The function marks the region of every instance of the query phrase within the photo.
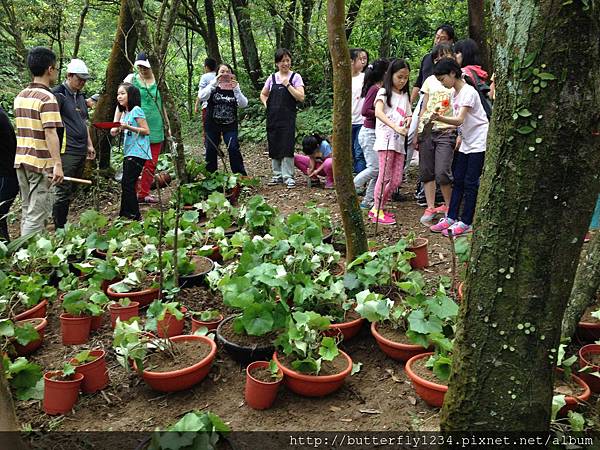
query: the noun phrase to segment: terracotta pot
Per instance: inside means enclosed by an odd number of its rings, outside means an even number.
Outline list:
[[[215,262],[217,262],[221,263],[222,261],[222,256],[220,253],[220,248],[217,244],[212,247],[212,253],[206,256],[210,259]]]
[[[140,291],[133,291],[122,293],[118,293],[113,290],[111,286],[108,286],[106,293],[108,297],[117,302],[122,298],[128,298],[132,301],[138,302],[140,307],[148,305],[158,298],[159,288],[153,288],[147,289]]]
[[[338,390],[343,384],[345,379],[350,373],[352,369],[352,361],[349,355],[340,350],[340,355],[346,359],[347,363],[347,367],[340,373],[333,375],[328,375],[320,376],[303,374],[295,371],[282,365],[278,358],[277,352],[274,353],[273,358],[280,369],[284,374],[284,383],[290,390],[300,395],[312,397],[322,397]]]
[[[218,325],[223,321],[224,317],[221,313],[218,318],[212,321],[204,321],[198,320],[193,317],[191,318],[192,324],[191,332],[194,333],[198,328],[202,327],[206,327],[210,331],[217,330]]]
[[[187,389],[203,380],[209,372],[216,354],[217,348],[215,343],[212,339],[202,336],[181,335],[169,339],[174,342],[181,341],[202,341],[211,346],[211,351],[206,357],[188,367],[178,370],[166,372],[155,372],[144,370],[142,374],[142,378],[152,389],[162,392],[173,392]],[[134,368],[137,368],[134,361]]]
[[[580,321],[577,326],[577,335],[582,341],[587,342],[594,342],[600,339],[600,322],[586,322]]]
[[[16,340],[12,340],[13,345],[16,351],[19,356],[25,356],[30,354],[34,352],[42,345],[44,337],[45,330],[48,324],[47,319],[45,318],[35,318],[33,319],[27,319],[16,322],[16,325],[30,323],[33,325],[39,336],[36,340],[29,343],[25,345],[18,344]]]
[[[458,291],[458,296],[459,300],[463,300],[464,296],[463,298],[464,286],[464,282],[460,282],[462,283],[459,283],[457,291]]]
[[[427,248],[428,244],[428,239],[419,237],[415,239],[415,243],[412,247],[407,247],[406,250],[413,252],[416,256],[410,259],[409,263],[413,269],[421,269],[426,267],[429,265],[428,256],[428,252]]]
[[[100,349],[96,350],[91,350],[90,355],[98,357],[93,361],[79,365],[74,358],[69,361],[75,368],[76,373],[80,373],[85,376],[81,384],[81,389],[83,393],[93,393],[103,389],[108,385],[109,377],[105,359],[106,351]]]
[[[104,293],[107,294],[108,287],[113,284],[121,280],[118,278],[114,278],[116,279],[108,280],[103,280],[101,284],[101,288]]]
[[[44,374],[44,391],[43,408],[46,413],[52,415],[64,414],[70,411],[77,401],[79,394],[79,389],[84,377],[82,373],[76,373],[72,376],[72,380],[61,381],[52,379],[51,377],[62,372],[59,371],[54,371]]]
[[[590,398],[591,394],[590,388],[584,380],[577,376],[571,375],[572,380],[577,384],[585,389],[581,394],[575,397],[573,396],[566,395],[565,398],[566,405],[562,407],[559,411],[557,415],[559,417],[566,417],[569,411],[574,411],[578,408],[579,404],[586,402]],[[559,368],[555,368],[557,373],[562,374],[563,370]]]
[[[581,369],[587,366],[592,367],[591,372],[589,373],[578,372],[578,376],[587,383],[593,393],[600,393],[600,378],[590,373],[600,372],[600,365],[594,365],[590,363],[591,355],[600,355],[600,344],[589,344],[582,347],[579,351],[579,365]]]
[[[230,316],[221,322],[218,326],[216,332],[216,339],[219,345],[223,346],[233,359],[241,363],[246,364],[254,361],[270,359],[271,355],[273,354],[274,348],[272,344],[264,346],[244,346],[229,340],[222,335],[221,330],[224,325],[231,320],[232,320],[237,316]]]
[[[131,301],[129,306],[121,306],[120,304],[116,303],[109,305],[109,310],[111,317],[111,327],[114,329],[116,325],[116,319],[119,317],[121,321],[125,321],[131,318],[139,315],[139,303]]]
[[[366,319],[358,317],[360,318],[346,322],[339,323],[333,323],[329,326],[331,331],[326,331],[324,334],[328,336],[333,336],[339,333],[343,334],[343,340],[346,341],[350,339],[358,334],[362,326]]]
[[[195,286],[200,285],[205,278],[208,273],[213,270],[214,266],[214,262],[211,258],[202,256],[197,256],[195,255],[190,258],[192,263],[197,267],[197,265],[204,260],[210,261],[210,269],[200,272],[195,272],[187,275],[183,275],[179,277],[180,284],[183,287],[191,287]]]
[[[19,314],[14,317],[14,321],[19,321],[27,319],[38,318],[45,318],[47,314],[48,300],[43,298],[38,304],[27,310]]]
[[[226,196],[227,200],[233,205],[237,204],[237,201],[241,192],[241,186],[237,183],[235,186],[227,191]]]
[[[104,313],[103,311],[100,315],[96,316],[91,316],[90,332],[91,331],[95,331],[99,330],[102,326],[104,321]]]
[[[89,316],[74,316],[68,313],[64,313],[60,315],[62,341],[63,345],[77,345],[86,343],[89,339],[91,323],[92,318]]]
[[[106,259],[107,253],[108,252],[95,248],[92,253],[93,256],[99,259]]]
[[[265,382],[257,379],[252,376],[252,370],[259,368],[268,368],[270,362],[264,361],[256,361],[248,365],[246,369],[245,400],[247,405],[252,408],[259,410],[268,409],[273,403],[277,395],[279,387],[283,380],[283,373],[281,369],[279,369],[280,378],[271,382]]]
[[[184,315],[181,320],[177,320],[173,314],[167,312],[164,319],[157,321],[157,332],[158,336],[162,338],[171,337],[182,335],[185,323],[185,313],[187,313],[187,307],[181,307],[180,310]]]
[[[376,340],[379,347],[384,353],[393,359],[405,362],[414,356],[428,351],[429,350],[419,345],[398,343],[390,340],[381,335],[378,331],[378,323],[374,322],[371,325],[371,332]]]
[[[428,358],[433,354],[433,352],[429,352],[416,355],[409,359],[404,367],[408,377],[410,378],[417,394],[428,404],[435,407],[441,407],[443,403],[445,394],[448,390],[447,386],[440,384],[431,382],[420,377],[412,370],[412,365],[418,360]]]
[[[169,185],[172,180],[172,178],[169,172],[163,171],[158,173],[156,173],[151,186],[152,189],[156,189],[157,184],[159,188],[163,188]]]
[[[332,244],[333,240],[333,230],[325,229],[323,229],[323,237],[322,242],[326,244]]]

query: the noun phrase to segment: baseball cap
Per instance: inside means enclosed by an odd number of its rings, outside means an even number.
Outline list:
[[[97,93],[95,94],[94,94],[90,97],[94,102],[98,102],[100,96],[101,95]]]
[[[151,68],[150,64],[146,55],[145,52],[140,52],[137,56],[135,63],[134,61],[134,66],[142,66],[147,68]]]
[[[88,69],[86,65],[82,60],[78,59],[72,59],[67,66],[67,73],[76,74],[80,79],[86,80],[91,77],[89,73]]]

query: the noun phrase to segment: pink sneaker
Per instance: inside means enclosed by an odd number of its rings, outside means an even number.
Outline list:
[[[371,220],[372,223],[379,223],[385,225],[391,225],[396,224],[395,218],[381,214],[380,213],[379,217],[372,217]]]
[[[464,224],[462,221],[458,221],[452,225],[448,228],[443,230],[442,233],[445,237],[449,235],[449,230],[451,230],[454,237],[473,232],[472,231],[472,227],[469,225]]]
[[[447,229],[454,224],[454,220],[446,217],[440,219],[438,223],[430,227],[430,231],[437,233],[438,233],[442,232]]]
[[[383,210],[380,210],[380,217],[382,213],[384,217],[390,217],[393,219],[395,219],[395,215],[392,213],[387,212]],[[374,208],[373,208],[369,211],[368,216],[368,217],[372,219],[376,216],[377,210]]]
[[[447,215],[448,211],[448,208],[444,203],[433,210],[436,214],[440,214]]]
[[[420,219],[420,223],[424,225],[429,225],[430,223],[434,218],[437,212],[435,208],[427,208]]]

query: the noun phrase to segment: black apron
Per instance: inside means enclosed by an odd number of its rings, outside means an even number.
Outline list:
[[[296,101],[285,85],[276,83],[276,79],[275,74],[272,74],[272,83],[271,88],[267,102],[267,133],[269,156],[274,159],[280,159],[294,156],[296,117]],[[291,83],[296,73],[292,73],[289,82]]]

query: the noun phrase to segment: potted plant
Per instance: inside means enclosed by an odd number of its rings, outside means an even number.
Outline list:
[[[59,282],[59,289],[64,293],[59,297],[63,302],[63,307],[65,306],[65,302],[64,298],[68,296],[67,305],[71,311],[76,311],[76,314],[86,314],[91,316],[90,331],[95,331],[101,328],[104,318],[104,311],[108,303],[108,297],[100,288],[101,280],[92,278],[86,279],[81,279],[72,274],[70,274]]]
[[[88,341],[92,323],[92,316],[101,316],[103,311],[102,308],[108,301],[104,293],[100,291],[94,292],[93,289],[78,289],[64,294],[63,301],[63,308],[65,312],[60,315],[62,341],[64,345],[74,345],[86,343]]]
[[[124,298],[120,298],[118,302],[113,302],[108,306],[111,317],[111,326],[114,330],[115,327],[117,318],[118,318],[122,321],[126,321],[133,317],[139,316],[139,302],[132,301],[126,297]]]
[[[157,299],[159,294],[159,285],[157,277],[149,274],[144,270],[140,268],[127,273],[121,281],[108,285],[107,292],[108,297],[115,301],[125,297],[138,302],[140,306],[144,306],[148,305],[153,301]]]
[[[150,331],[157,331],[159,337],[170,337],[182,335],[185,323],[184,315],[187,311],[186,307],[182,306],[177,302],[162,302],[156,299],[149,307],[147,312],[146,329]]]
[[[205,310],[207,311],[195,312],[191,312],[191,317],[192,325],[191,332],[193,333],[201,327],[206,327],[207,331],[212,331],[217,329],[218,325],[222,322],[224,318],[222,314],[217,310]]]
[[[206,276],[214,267],[214,263],[212,259],[204,256],[193,255],[188,258],[193,267],[193,271],[191,273],[183,275],[179,275],[179,279],[181,287],[191,287],[199,285],[204,280]]]
[[[408,360],[404,368],[407,375],[411,381],[416,392],[425,402],[431,406],[438,408],[442,406],[447,388],[447,382],[450,376],[451,370],[451,352],[437,348],[435,353],[430,352],[415,355]]]
[[[13,345],[17,354],[20,356],[26,356],[36,351],[42,345],[46,328],[48,324],[47,318],[33,318],[19,321],[14,324],[14,330]]]
[[[248,365],[246,369],[245,400],[247,405],[254,409],[260,410],[269,408],[275,400],[280,385],[283,380],[283,372],[272,359],[270,362],[264,361],[255,361]]]
[[[128,370],[132,366],[152,389],[163,392],[173,392],[187,389],[203,380],[209,372],[216,354],[217,347],[214,341],[204,336],[192,335],[183,335],[165,339],[157,338],[142,330],[137,320],[128,323],[118,320],[114,334],[113,347],[117,354],[117,361]]]
[[[579,377],[574,375],[572,369],[573,364],[577,361],[577,356],[573,355],[568,358],[565,358],[566,345],[560,343],[557,354],[557,366],[555,374],[554,387],[554,395],[564,395],[565,405],[558,411],[558,416],[566,416],[569,411],[575,411],[579,405],[587,401],[591,394],[591,390],[585,381]]]
[[[70,411],[77,401],[79,394],[80,386],[83,380],[84,375],[80,373],[76,373],[74,367],[69,364],[65,364],[62,370],[56,371],[51,371],[44,374],[44,391],[43,408],[46,413],[51,415],[64,414]]]
[[[105,359],[106,352],[101,349],[96,349],[92,350],[85,350],[79,353],[70,359],[69,363],[75,367],[75,372],[85,375],[81,385],[81,389],[83,393],[93,393],[103,389],[108,385],[109,377]]]
[[[600,393],[600,344],[589,344],[582,347],[579,351],[579,363],[580,369],[578,373],[581,378],[588,384],[593,393]]]
[[[577,336],[585,342],[594,342],[600,339],[600,309],[597,304],[588,308],[587,308],[577,326]]]
[[[12,317],[16,321],[34,318],[42,318],[46,317],[49,300],[56,299],[57,291],[55,287],[48,285],[48,279],[40,273],[33,273],[19,276],[13,275],[9,275],[0,281],[0,287],[2,294],[0,298],[4,300],[7,304],[8,315]]]
[[[414,233],[412,232],[407,235],[406,239],[407,245],[406,250],[407,250],[415,254],[415,256],[409,260],[411,266],[415,269],[423,269],[429,265],[428,256],[428,239],[421,237],[416,237]]]
[[[346,377],[351,373],[353,364],[351,358],[345,353],[337,348],[337,343],[334,337],[326,336],[322,333],[329,328],[330,322],[327,318],[313,312],[294,312],[288,321],[288,326],[284,333],[277,338],[276,344],[281,353],[275,352],[273,359],[284,374],[284,381],[286,386],[295,393],[306,396],[319,397],[327,395],[339,389],[343,384]]]

